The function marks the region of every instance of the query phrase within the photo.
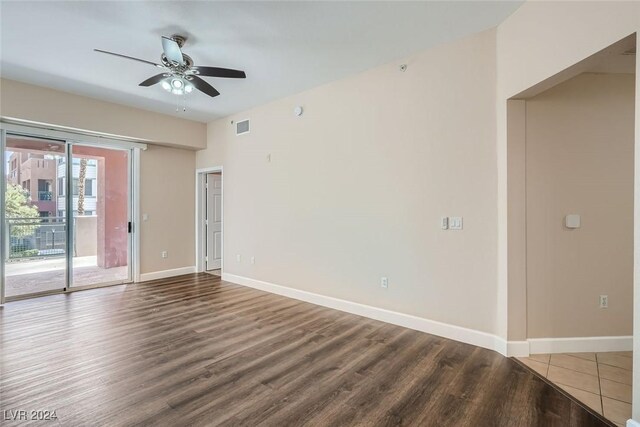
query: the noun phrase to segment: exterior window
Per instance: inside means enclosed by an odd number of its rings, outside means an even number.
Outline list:
[[[93,196],[93,179],[86,179],[85,182],[85,196]]]
[[[51,182],[47,180],[38,179],[38,200],[43,201],[51,201],[53,198],[53,194],[51,190]]]
[[[65,185],[64,178],[58,178],[58,193],[60,196],[64,196],[65,194]]]
[[[93,180],[91,179],[85,179],[85,196],[93,196],[93,188],[92,184]],[[77,178],[73,178],[73,184],[72,182],[73,190],[73,195],[78,197],[79,193],[79,189],[78,185],[79,183],[79,179]]]

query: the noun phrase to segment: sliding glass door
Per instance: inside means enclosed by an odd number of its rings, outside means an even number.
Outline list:
[[[5,212],[3,220],[5,288],[5,298],[18,297],[30,294],[38,294],[65,289],[67,284],[67,221],[65,215],[59,215],[56,205],[57,190],[56,183],[58,162],[65,157],[66,142],[8,134],[6,138],[6,145],[4,154],[5,172]]]
[[[131,269],[132,237],[131,215],[132,207],[132,149],[91,145],[76,141],[49,139],[4,131],[4,215],[2,227],[2,262],[4,299],[12,299],[80,288],[131,282],[132,277]]]
[[[130,161],[129,150],[111,149],[73,144],[71,148],[72,154],[72,183],[73,235],[72,277],[71,286],[76,287],[123,283],[130,281],[130,234],[129,229],[130,207]],[[60,205],[64,207],[67,198],[65,194]]]

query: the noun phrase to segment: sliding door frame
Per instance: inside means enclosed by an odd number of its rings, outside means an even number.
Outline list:
[[[0,233],[2,242],[0,244],[0,305],[5,304],[5,262],[6,250],[5,246],[6,236],[3,234],[8,230],[5,230],[5,221],[6,185],[7,175],[5,158],[6,138],[6,131],[4,128],[0,128],[0,152],[2,156],[0,163],[0,216],[2,232]]]
[[[8,297],[5,295],[6,287],[5,279],[6,269],[5,260],[9,258],[7,252],[9,249],[8,240],[11,237],[4,234],[7,232],[6,221],[6,200],[5,196],[7,189],[6,181],[7,173],[5,158],[3,157],[0,167],[0,172],[2,175],[0,189],[1,189],[0,196],[1,201],[0,206],[1,223],[0,228],[2,231],[2,243],[0,247],[0,303],[4,303],[10,301],[62,293],[67,291],[68,270],[66,260],[66,256],[68,245],[67,234],[68,232],[67,219],[65,216],[65,276],[63,282],[63,286],[57,289],[45,290],[22,295]],[[46,135],[46,136],[23,132],[14,132],[7,129],[0,122],[0,131],[2,132],[0,146],[4,157],[7,146],[7,135],[13,135],[37,139],[42,142],[50,141],[64,148],[66,157],[67,146],[65,140],[57,137]]]
[[[131,231],[128,238],[128,276],[127,283],[139,281],[140,237],[137,228],[139,223],[140,183],[140,150],[147,150],[146,144],[124,139],[114,139],[81,132],[68,132],[50,128],[26,126],[19,124],[0,122],[0,151],[3,157],[0,163],[0,216],[2,220],[2,235],[6,232],[4,224],[5,213],[6,175],[6,163],[4,158],[6,149],[6,138],[8,133],[24,136],[47,139],[54,139],[65,144],[66,168],[65,193],[65,209],[66,241],[65,258],[66,262],[65,277],[65,287],[60,290],[29,294],[23,296],[6,298],[5,293],[5,274],[6,246],[3,241],[0,245],[0,306],[9,300],[30,298],[48,294],[65,293],[92,288],[123,284],[119,281],[94,285],[73,286],[73,257],[72,246],[74,229],[73,224],[73,181],[72,177],[73,167],[73,146],[90,146],[107,149],[116,149],[128,151],[128,182],[129,194],[127,202],[127,210],[128,220],[131,224]]]
[[[64,291],[68,291],[72,288],[73,274],[72,275],[73,245],[73,197],[73,172],[72,149],[72,145],[67,140],[65,143],[65,183],[64,187],[65,201],[65,224],[66,238],[65,257],[66,261],[65,272],[65,286]]]
[[[68,160],[67,174],[72,174],[73,162],[74,155],[73,150],[74,147],[92,147],[104,149],[124,151],[128,152],[127,161],[127,188],[129,189],[127,200],[127,221],[132,224],[131,232],[128,233],[127,244],[128,263],[127,264],[127,278],[124,283],[120,280],[78,286],[74,286],[73,281],[73,254],[71,250],[67,253],[68,265],[69,278],[67,282],[68,286],[71,290],[81,290],[131,283],[135,281],[133,270],[134,259],[133,252],[134,245],[133,243],[135,234],[133,228],[134,221],[133,210],[134,200],[133,175],[134,171],[133,166],[133,155],[137,148],[132,148],[105,146],[105,144],[90,143],[69,140],[67,146],[69,151]],[[71,212],[71,218],[67,217],[73,224],[73,196],[70,192],[71,196],[65,199],[67,212]],[[73,226],[66,228],[69,230],[68,237],[70,242],[74,241],[75,228]],[[65,191],[69,188],[70,183],[67,183]]]

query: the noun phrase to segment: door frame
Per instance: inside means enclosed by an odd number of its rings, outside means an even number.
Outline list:
[[[205,187],[206,175],[212,173],[221,173],[221,179],[222,228],[221,251],[221,274],[224,274],[224,243],[225,235],[224,208],[224,177],[223,166],[215,166],[206,168],[196,169],[195,174],[195,188],[196,198],[195,221],[195,238],[196,268],[196,273],[204,272],[206,267],[205,257],[206,251],[205,245],[206,245],[205,227],[204,223],[205,219],[205,213],[206,205],[205,201],[206,191]]]
[[[129,186],[130,192],[128,203],[129,218],[132,224],[132,229],[128,244],[129,254],[129,276],[131,283],[139,282],[140,278],[140,235],[136,225],[140,223],[140,150],[147,150],[147,144],[124,138],[112,138],[99,134],[71,131],[53,126],[30,126],[3,120],[0,123],[0,153],[4,156],[6,145],[6,139],[7,133],[46,139],[55,139],[65,143],[65,154],[67,158],[67,176],[71,176],[72,162],[70,156],[72,145],[87,146],[94,146],[109,149],[129,150]],[[66,280],[64,289],[49,292],[30,294],[23,296],[5,298],[5,245],[1,244],[0,249],[0,306],[8,301],[35,297],[52,294],[68,293],[98,287],[113,286],[113,283],[73,287],[69,259],[72,251],[67,250],[66,259]],[[4,157],[0,162],[0,221],[4,222],[5,211],[6,174]],[[72,180],[66,179],[65,194],[71,194]],[[67,223],[67,246],[71,240],[73,231]],[[71,214],[69,206],[72,202],[72,197],[67,197],[67,220]]]
[[[135,233],[134,226],[137,222],[134,206],[139,202],[134,195],[139,194],[133,186],[139,184],[139,180],[134,179],[136,157],[139,150],[135,148],[124,147],[120,146],[108,146],[91,142],[82,142],[75,140],[67,140],[68,158],[66,176],[72,177],[73,173],[73,160],[74,156],[73,151],[73,147],[91,147],[114,150],[126,151],[128,153],[127,160],[127,187],[129,190],[129,194],[127,198],[127,215],[128,219],[131,224],[131,231],[127,240],[127,248],[128,260],[127,269],[128,279],[124,284],[137,282],[134,265],[138,265],[139,253],[134,252],[135,240],[139,238],[139,233]],[[73,252],[68,249],[67,258],[67,286],[72,290],[82,290],[123,284],[120,280],[76,286],[73,282]],[[65,190],[70,196],[65,198],[67,212],[73,213],[73,205],[72,182],[67,182]],[[67,227],[67,237],[69,242],[73,243],[75,240],[75,226]],[[72,218],[72,214],[68,214],[67,219]],[[69,222],[73,224],[74,220]]]

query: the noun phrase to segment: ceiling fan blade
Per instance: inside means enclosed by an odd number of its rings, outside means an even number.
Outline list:
[[[184,65],[184,59],[180,47],[176,41],[168,37],[162,36],[162,43],[163,49],[165,56],[169,61],[182,65]]]
[[[212,97],[215,97],[221,94],[213,87],[210,84],[196,76],[190,76],[192,77],[189,81],[193,84],[195,88],[199,90]]]
[[[153,62],[141,59],[128,56],[120,54],[102,50],[98,49],[94,49],[94,51],[101,53],[107,54],[124,58],[144,63],[155,66],[160,68],[164,68],[164,66]]]
[[[166,73],[162,73],[154,76],[140,83],[139,86],[143,86],[146,87],[154,85],[158,83],[164,79],[168,77]]]
[[[190,68],[193,70],[195,74],[203,76],[215,77],[228,78],[246,78],[246,75],[244,71],[231,69],[214,67],[204,66],[194,66]]]

